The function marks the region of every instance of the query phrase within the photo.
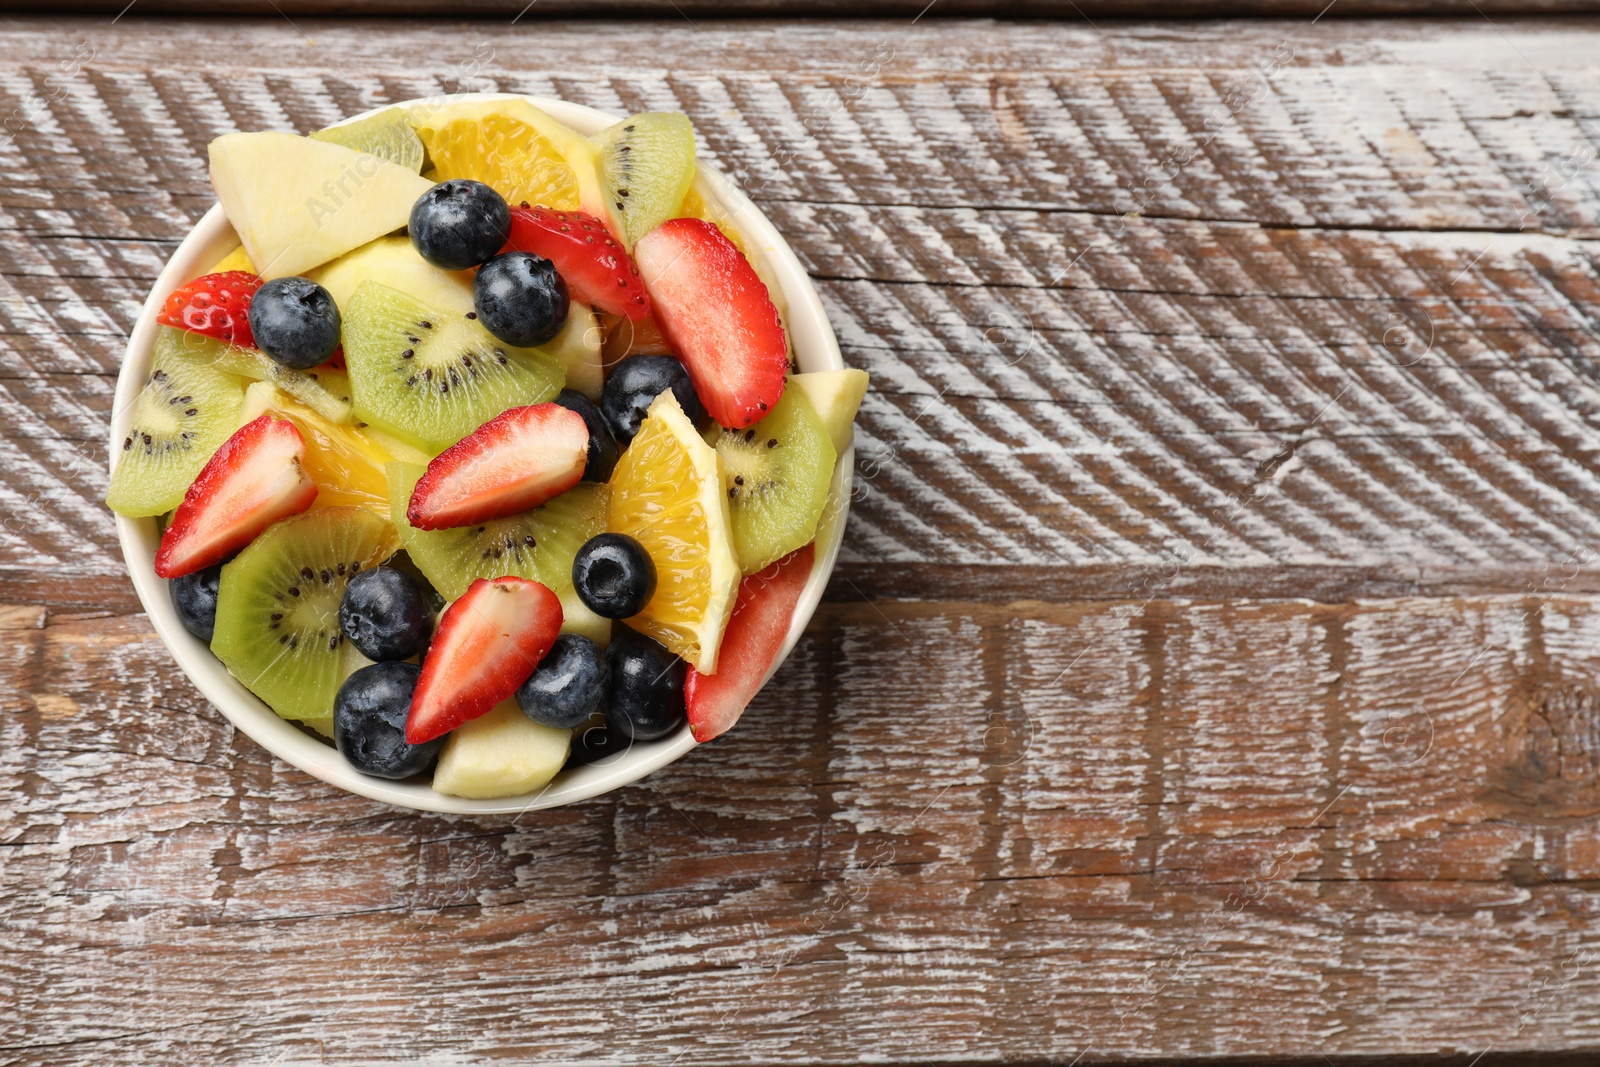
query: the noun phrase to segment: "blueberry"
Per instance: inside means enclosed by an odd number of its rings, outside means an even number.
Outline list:
[[[286,277],[272,280],[262,285],[251,300],[248,317],[255,345],[280,365],[302,370],[324,363],[340,345],[341,315],[332,295],[322,286],[303,277]]]
[[[607,422],[600,411],[587,397],[573,390],[564,390],[555,397],[553,402],[579,414],[585,422],[589,432],[588,452],[583,479],[592,482],[605,482],[609,480],[620,455],[620,450]]]
[[[440,737],[417,746],[405,742],[406,723],[421,667],[403,662],[384,662],[362,668],[353,673],[340,688],[335,699],[334,716],[335,745],[343,757],[361,773],[383,778],[400,779],[423,773],[433,765],[446,738]]]
[[[421,593],[425,607],[432,615],[437,616],[448,606],[448,602],[434,587],[429,580],[416,565],[405,550],[401,550],[388,558],[383,566],[399,571],[411,579]]]
[[[614,764],[633,745],[630,738],[612,729],[605,722],[584,727],[573,734],[568,762],[571,766],[593,765],[608,766]]]
[[[688,418],[696,425],[704,423],[708,417],[682,363],[672,356],[643,355],[628,358],[616,365],[604,387],[601,408],[617,441],[625,447],[632,441],[651,404],[662,392],[671,389]]]
[[[510,212],[504,198],[484,183],[466,179],[456,179],[437,184],[420,196],[413,206],[409,217],[408,232],[416,251],[430,264],[445,270],[461,270],[479,265],[497,254],[507,241],[510,231]]]
[[[549,259],[524,252],[510,252],[490,258],[478,271],[474,280],[474,304],[479,321],[494,336],[505,343],[520,347],[536,346],[551,340],[560,332],[567,319],[570,302],[567,286]]]
[[[606,718],[611,728],[623,737],[643,741],[655,740],[671,732],[686,719],[684,688],[687,665],[653,638],[619,626],[607,650],[611,679],[611,696]]]
[[[656,588],[656,569],[648,553],[636,539],[621,533],[602,533],[588,540],[577,552],[572,569],[572,578],[580,600],[592,611],[605,618],[624,619],[637,614],[647,605]]]
[[[404,660],[422,651],[432,632],[432,620],[418,586],[400,570],[385,566],[358,573],[347,585],[339,611],[340,627],[355,647],[369,659],[376,661]]]
[[[516,699],[525,714],[535,722],[554,727],[569,729],[579,726],[602,708],[609,688],[609,671],[602,651],[595,642],[578,634],[561,634],[532,674],[517,690]]]
[[[180,577],[171,581],[171,589],[176,608],[185,628],[193,635],[209,643],[214,633],[221,563]]]

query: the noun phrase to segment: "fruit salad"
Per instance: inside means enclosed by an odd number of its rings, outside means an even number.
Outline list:
[[[397,108],[304,137],[276,132],[226,134],[209,145],[211,179],[240,247],[165,297],[149,369],[113,461],[107,505],[126,517],[157,517],[163,531],[155,562],[186,628],[275,713],[328,740],[357,772],[391,780],[430,776],[434,790],[467,798],[512,797],[540,789],[562,769],[689,729],[701,743],[731,728],[775,664],[815,559],[813,543],[842,505],[829,490],[868,382],[863,371],[794,372],[781,291],[697,174],[694,132],[684,115],[644,112],[586,138],[521,98],[437,102]]]

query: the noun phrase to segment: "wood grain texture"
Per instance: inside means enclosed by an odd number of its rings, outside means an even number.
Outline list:
[[[250,1061],[269,1049],[290,1061],[363,1062],[378,1053],[472,1063],[519,1051],[607,1061],[857,1060],[867,1048],[884,1057],[1028,1061],[1271,1050],[1299,1055],[1600,1045],[1595,886],[1600,879],[1600,745],[1595,736],[1600,616],[1591,597],[1306,602],[830,605],[739,731],[641,784],[580,807],[501,820],[410,816],[336,791],[259,757],[174,675],[141,617],[45,620],[41,608],[7,612],[3,784],[13,801],[1,874],[7,906],[6,976],[15,996],[0,1041],[29,1064],[73,1063],[103,1047],[120,1062]]]
[[[1600,484],[1599,187],[1600,19],[1513,19],[1088,24],[975,21],[340,22],[13,18],[0,25],[0,539],[0,846],[0,1063],[334,1062],[955,1060],[1012,1063],[1289,1057],[1351,1066],[1376,1053],[1593,1056],[1600,1045],[1595,887],[1600,884]],[[465,89],[526,90],[611,109],[682,108],[694,119],[705,157],[735,176],[786,235],[816,281],[849,362],[874,375],[857,434],[857,494],[841,566],[806,641],[737,731],[636,786],[579,807],[506,820],[411,816],[343,794],[276,764],[199,699],[138,613],[101,499],[111,395],[126,335],[164,258],[211,201],[202,161],[208,139],[233,129],[310,129],[383,102]]]
[[[1589,248],[1600,209],[1588,159],[1596,74],[1565,22],[1464,29],[1429,42],[1420,24],[1386,24],[1382,40],[1353,45],[1348,25],[1240,24],[1231,63],[1285,62],[1270,76],[1187,69],[1172,40],[1134,31],[1099,42],[1104,56],[1140,67],[1084,72],[1073,49],[1094,34],[1066,27],[975,26],[977,62],[952,76],[947,33],[871,22],[854,31],[859,59],[834,46],[812,64],[822,30],[683,28],[681,63],[671,74],[623,58],[668,29],[617,30],[570,72],[519,73],[528,55],[472,26],[434,39],[392,75],[405,30],[326,25],[311,44],[281,21],[239,31],[156,23],[144,34],[65,34],[22,22],[7,35],[12,113],[28,113],[29,92],[46,107],[15,139],[16,181],[0,198],[8,290],[0,325],[21,358],[2,377],[22,423],[5,445],[19,519],[0,538],[0,567],[32,602],[92,608],[111,592],[62,596],[39,576],[73,556],[86,578],[115,582],[121,567],[99,499],[103,429],[122,338],[163,255],[210,199],[200,162],[207,139],[232,127],[311,128],[377,102],[460,87],[528,89],[616,109],[682,105],[694,115],[709,157],[740,178],[785,231],[820,284],[849,359],[876,377],[858,441],[862,489],[845,563],[990,568],[998,595],[1022,595],[1039,567],[1072,575],[1211,566],[1271,573],[1282,561],[1339,574],[1353,591],[1373,572],[1436,588],[1474,584],[1492,563],[1511,592],[1567,558],[1587,566],[1594,529],[1595,286]],[[570,56],[593,32],[540,27],[541,50]],[[185,77],[167,42],[187,32],[204,77]],[[86,45],[96,53],[79,77],[50,83],[57,70]],[[1504,56],[1488,83],[1465,56]],[[857,88],[841,73],[852,62],[880,68]],[[1200,33],[1208,62],[1226,30]],[[338,54],[372,73],[333,72]],[[284,55],[308,68],[271,74]],[[735,53],[747,69],[719,69]]]
[[[567,17],[790,17],[827,18],[989,16],[1007,18],[1034,17],[1069,19],[1101,18],[1234,17],[1316,17],[1329,7],[1327,0],[1230,0],[1226,3],[1178,0],[934,0],[756,0],[730,0],[721,4],[703,0],[537,0],[462,0],[457,4],[433,0],[248,0],[139,0],[140,15],[265,16],[393,16],[515,18],[534,21]],[[1373,16],[1520,16],[1546,14],[1594,14],[1600,6],[1587,0],[1339,0],[1334,17]],[[127,5],[108,0],[0,0],[0,12],[29,12],[118,15]]]

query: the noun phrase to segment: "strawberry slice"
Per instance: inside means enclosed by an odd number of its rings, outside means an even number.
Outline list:
[[[558,596],[540,583],[512,576],[475,580],[466,593],[445,609],[423,664],[406,723],[406,742],[420,745],[488,712],[500,702],[510,698],[553,646],[564,618]]]
[[[244,271],[230,271],[202,276],[180,287],[169,296],[157,317],[158,323],[243,346],[255,346],[248,316],[248,308],[256,292],[264,282],[257,275]]]
[[[640,278],[639,269],[601,221],[583,212],[563,212],[544,207],[522,206],[511,210],[511,234],[503,251],[523,251],[551,260],[575,300],[632,321],[650,316],[650,302]]]
[[[789,367],[786,338],[776,309],[764,284],[743,254],[715,225],[700,219],[680,218],[665,222],[636,242],[635,255],[653,304],[655,317],[683,364],[708,413],[723,427],[740,430],[763,417],[779,401]]]
[[[418,529],[433,530],[469,525],[530,510],[571,488],[581,480],[588,452],[589,431],[581,415],[553,402],[508,409],[433,459],[414,490],[407,509],[407,520]]]
[[[709,741],[730,729],[767,678],[786,639],[795,610],[814,563],[814,547],[808,544],[741,582],[734,609],[719,648],[717,673],[708,675],[689,668],[685,684],[685,698],[691,731],[697,742]]]
[[[176,578],[221,561],[236,553],[274,522],[309,509],[319,490],[302,465],[307,445],[293,422],[263,415],[238,431],[218,448],[187,491],[163,537],[155,560],[155,571],[161,578]]]

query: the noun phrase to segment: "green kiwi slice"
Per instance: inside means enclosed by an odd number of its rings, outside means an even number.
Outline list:
[[[619,225],[630,250],[638,239],[678,213],[695,175],[695,142],[691,122],[684,114],[647,112],[633,115],[595,134],[593,142],[600,155],[600,176],[608,210]]]
[[[565,376],[560,362],[537,348],[516,348],[500,342],[467,313],[439,310],[408,294],[369,280],[355,290],[344,313],[343,339],[355,412],[361,419],[431,453],[438,453],[510,407],[548,402],[563,387]]]
[[[128,430],[121,441],[113,447],[113,468],[106,500],[108,506],[124,516],[139,517],[164,514],[176,507],[213,452],[237,430],[244,389],[239,377],[220,369],[210,360],[164,341],[164,332],[157,337],[149,375],[133,403]]]
[[[425,146],[407,120],[405,111],[399,108],[391,108],[361,120],[312,132],[310,138],[340,145],[390,161],[417,173],[424,168]]]
[[[345,371],[333,367],[321,366],[303,371],[282,366],[260,350],[232,345],[222,341],[169,327],[162,327],[156,342],[156,350],[181,349],[195,360],[206,363],[220,371],[254,381],[270,382],[331,422],[338,424],[351,424],[357,421],[351,402],[349,379]]]
[[[827,429],[802,390],[787,387],[777,405],[763,420],[742,431],[723,430],[715,445],[721,464],[728,495],[734,546],[744,574],[754,573],[813,540],[826,505],[836,454]]]
[[[406,521],[407,504],[424,467],[398,462],[386,466],[390,489],[391,517],[412,562],[444,598],[452,600],[462,595],[475,579],[511,575],[538,581],[558,593],[572,585],[571,572],[575,554],[586,541],[607,529],[609,487],[601,483],[581,483],[540,507],[519,514],[470,526],[434,531],[417,530]]]
[[[329,716],[337,689],[347,672],[338,612],[347,583],[354,574],[382,563],[399,547],[392,526],[365,508],[341,507],[313,510],[273,524],[222,569],[212,650],[234,676],[284,718],[313,721]]]

